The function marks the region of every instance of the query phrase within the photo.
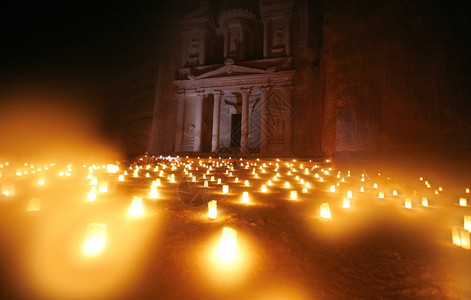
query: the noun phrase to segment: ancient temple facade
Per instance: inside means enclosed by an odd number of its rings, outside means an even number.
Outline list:
[[[291,154],[293,150],[292,140],[293,132],[293,95],[296,71],[293,66],[292,45],[292,24],[294,1],[271,1],[259,2],[259,14],[244,8],[230,8],[215,14],[208,3],[179,19],[180,31],[180,61],[173,83],[175,87],[176,115],[174,152],[215,152],[227,150],[244,154],[254,153],[267,154]]]

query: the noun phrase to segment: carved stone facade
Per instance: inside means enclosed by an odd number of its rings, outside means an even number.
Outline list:
[[[176,78],[173,82],[176,87],[174,98],[177,103],[177,114],[174,152],[208,152],[228,148],[233,152],[250,153],[292,153],[292,100],[295,71],[292,63],[291,48],[291,20],[295,1],[260,1],[261,18],[257,18],[255,13],[247,9],[235,8],[222,11],[218,16],[214,15],[209,4],[203,5],[198,9],[180,19],[181,53],[181,61],[176,73]],[[218,47],[218,41],[222,41],[222,47]],[[213,21],[218,17],[218,22]]]

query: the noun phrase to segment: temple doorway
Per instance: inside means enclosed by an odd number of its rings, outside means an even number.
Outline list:
[[[240,149],[241,141],[241,120],[242,114],[240,113],[238,114],[232,114],[231,117],[231,148],[235,148],[238,150]]]

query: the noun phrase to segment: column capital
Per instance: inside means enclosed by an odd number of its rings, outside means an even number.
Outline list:
[[[246,96],[246,97],[250,96],[252,89],[252,87],[241,87],[241,92],[242,96]]]
[[[177,100],[184,99],[185,97],[185,90],[183,89],[177,89],[175,93],[175,96]]]
[[[216,90],[213,92],[214,96],[215,96],[220,99],[224,94],[225,93],[221,90]]]
[[[200,91],[197,90],[196,93],[196,99],[199,100],[203,100],[205,99],[205,95],[204,90]]]

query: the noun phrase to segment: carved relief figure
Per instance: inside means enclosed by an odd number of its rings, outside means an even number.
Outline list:
[[[184,134],[184,141],[187,142],[194,142],[195,134],[195,128],[196,128],[194,124],[192,123],[188,123],[185,125]]]
[[[199,54],[198,43],[199,43],[198,39],[191,39],[191,40],[188,46],[189,47],[188,52],[188,64],[191,65],[198,65],[199,63]]]

